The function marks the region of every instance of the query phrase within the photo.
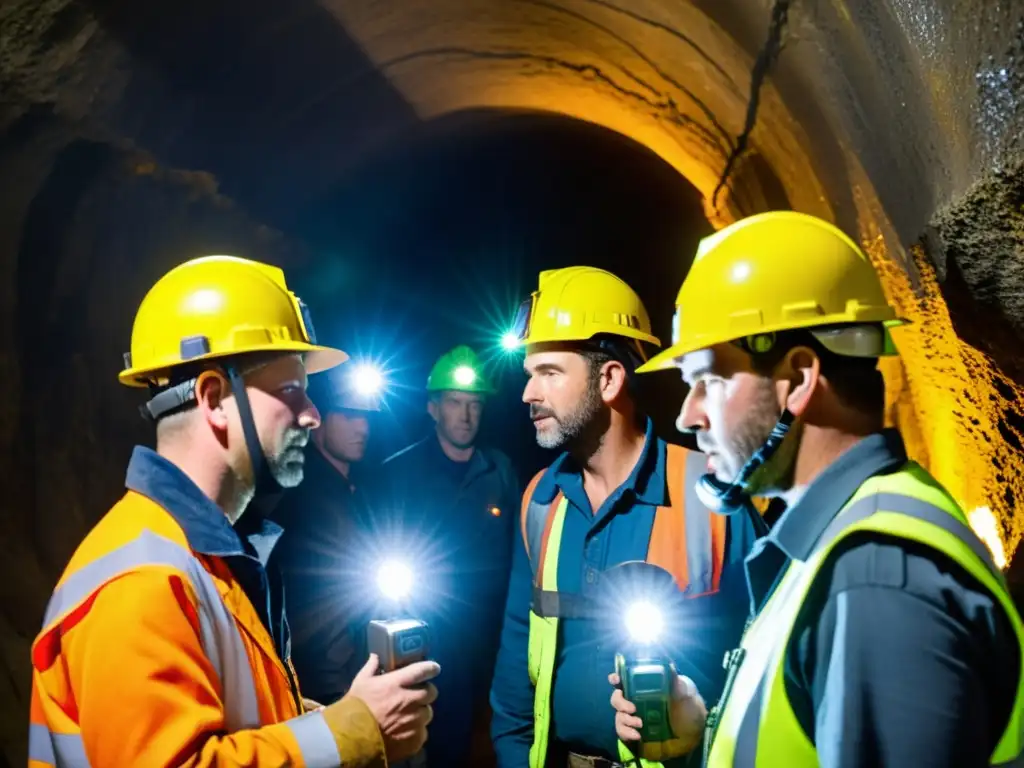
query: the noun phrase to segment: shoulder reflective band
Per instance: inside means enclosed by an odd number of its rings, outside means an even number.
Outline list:
[[[53,593],[45,614],[44,627],[49,630],[93,593],[118,575],[152,566],[166,566],[182,572],[188,576],[198,598],[201,644],[219,679],[225,715],[225,723],[229,731],[258,727],[261,723],[249,659],[234,620],[221,598],[213,581],[203,565],[185,548],[159,535],[146,530],[136,539],[112,551],[69,576]]]

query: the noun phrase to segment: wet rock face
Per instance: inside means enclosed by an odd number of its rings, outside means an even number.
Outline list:
[[[973,346],[991,356],[998,366],[1019,383],[1024,384],[1024,357],[1021,353],[1021,341],[1024,337],[1024,159],[1018,159],[986,174],[975,183],[961,200],[939,212],[932,222],[927,239],[930,255],[935,263],[958,335]]]

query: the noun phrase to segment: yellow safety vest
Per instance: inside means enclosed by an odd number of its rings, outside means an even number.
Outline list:
[[[800,725],[786,692],[784,681],[784,662],[798,614],[809,590],[831,551],[847,537],[866,530],[925,544],[953,559],[990,591],[1004,609],[1024,652],[1024,629],[1001,575],[984,545],[970,529],[965,514],[940,485],[920,466],[910,461],[897,473],[872,477],[862,485],[829,525],[806,561],[791,561],[772,595],[745,632],[741,644],[742,662],[724,699],[706,763],[707,768],[817,768],[819,762],[816,747]],[[1019,759],[1022,751],[1024,688],[1024,663],[1012,715],[991,758],[991,765],[1006,765]]]
[[[702,454],[668,444],[666,462],[671,506],[658,507],[647,560],[667,570],[687,596],[695,597],[717,591],[724,556],[725,518],[711,512],[699,502],[693,489],[699,476],[706,471],[706,460]],[[564,605],[568,596],[557,592],[558,558],[568,501],[560,496],[550,505],[535,503],[531,497],[542,472],[531,481],[524,495],[522,527],[526,545],[536,575],[533,604],[529,617],[528,670],[534,689],[534,739],[530,751],[529,768],[544,768],[549,740],[552,682],[558,650],[559,603]],[[635,757],[621,740],[618,744],[619,759],[632,765]],[[640,759],[642,768],[663,768],[662,763]]]

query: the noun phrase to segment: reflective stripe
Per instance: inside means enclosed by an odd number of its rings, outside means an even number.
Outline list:
[[[534,579],[534,583],[537,583],[537,576],[540,565],[539,561],[542,549],[542,540],[550,508],[550,504],[543,504],[536,502],[531,499],[528,506],[526,525],[528,552]]]
[[[695,489],[701,476],[705,473],[707,460],[704,454],[693,451],[687,451],[684,485],[685,491],[685,515],[688,582],[684,595],[700,595],[711,591],[713,587],[713,550],[711,530],[711,513],[701,501]]]
[[[57,734],[53,733],[43,725],[31,722],[29,732],[28,759],[63,768],[88,768],[89,764],[81,737],[76,734]]]
[[[334,736],[326,722],[321,711],[314,711],[286,721],[287,725],[295,737],[307,768],[336,768],[340,763],[340,757]]]
[[[925,501],[906,495],[891,493],[877,493],[865,497],[856,502],[846,511],[837,516],[824,532],[815,548],[815,552],[825,547],[846,528],[869,517],[876,512],[896,512],[939,527],[960,540],[984,563],[1002,584],[1005,577],[995,564],[988,549],[969,526],[962,523],[948,512]]]
[[[596,619],[606,615],[607,611],[601,611],[597,601],[581,594],[564,593],[543,589],[535,586],[533,592],[532,605],[533,613],[542,618],[587,619]]]
[[[53,593],[45,613],[44,626],[47,631],[96,591],[117,576],[146,567],[161,566],[173,568],[187,574],[197,596],[201,643],[204,653],[210,661],[221,686],[225,724],[229,732],[259,727],[261,723],[250,661],[235,621],[220,595],[215,584],[204,566],[187,548],[150,531],[144,531],[138,537],[88,564],[68,577]]]
[[[115,577],[137,568],[147,566],[167,566],[185,572],[190,571],[190,561],[194,560],[190,553],[181,546],[145,530],[138,538],[89,563],[68,577],[53,593],[47,607],[43,623],[47,629],[90,596],[98,588]]]
[[[752,768],[757,765],[757,748],[761,713],[767,676],[763,676],[744,715],[737,737],[736,747],[733,760],[735,766],[748,766]]]

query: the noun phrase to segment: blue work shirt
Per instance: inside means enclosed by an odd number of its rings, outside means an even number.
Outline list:
[[[579,594],[599,581],[601,573],[621,563],[646,560],[657,507],[670,501],[666,473],[667,443],[654,434],[652,422],[648,421],[644,449],[629,478],[594,512],[584,489],[581,469],[568,453],[562,454],[535,487],[534,501],[550,504],[560,490],[568,502],[560,546],[557,577],[559,592]],[[618,760],[618,754],[608,674],[613,671],[618,640],[610,638],[602,622],[588,619],[560,619],[560,640],[553,681],[550,743],[553,749]],[[718,593],[686,602],[692,613],[693,632],[671,644],[678,672],[694,680],[709,706],[716,701],[724,684],[723,654],[738,643],[749,610],[743,562],[756,537],[751,520],[743,514],[727,517],[726,553]],[[521,768],[527,764],[533,736],[533,688],[528,676],[527,655],[533,574],[521,535],[515,547],[500,650],[492,686],[492,734],[500,768]]]
[[[233,528],[223,510],[200,490],[182,470],[150,448],[136,445],[127,470],[125,484],[127,488],[153,500],[167,511],[183,530],[189,546],[196,553],[223,559],[243,589],[272,638],[280,659],[288,660],[290,652],[290,633],[284,610],[284,592],[281,579],[275,568],[267,570],[267,564],[283,528],[252,511],[242,516]]]

